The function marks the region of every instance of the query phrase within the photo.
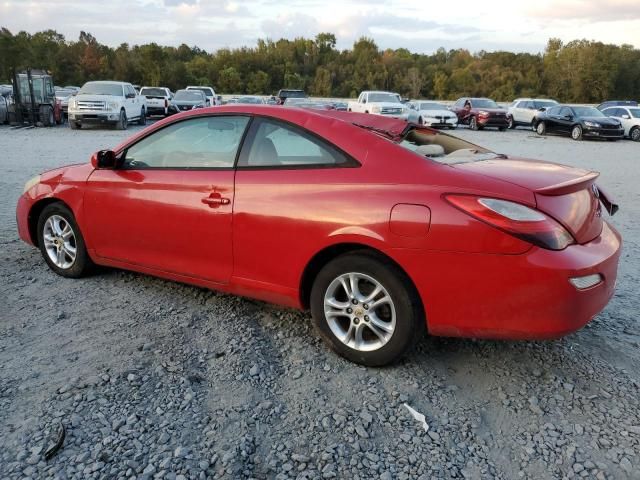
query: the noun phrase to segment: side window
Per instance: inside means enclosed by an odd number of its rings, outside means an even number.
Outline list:
[[[143,139],[129,148],[125,153],[122,169],[130,169],[163,168],[172,169],[207,168],[233,168],[238,148],[250,117],[238,116],[213,116],[194,118],[175,123],[158,131]]]
[[[560,115],[564,117],[564,116],[573,115],[572,111],[567,107],[562,107],[560,111]]]
[[[255,123],[248,140],[249,148],[244,148],[241,154],[239,162],[239,167],[278,167],[282,168],[307,166],[311,167],[326,166],[354,166],[358,164],[331,145],[298,128],[284,123],[259,118]]]
[[[131,85],[127,85],[126,88],[126,93],[130,95],[135,95],[135,91],[133,87]]]

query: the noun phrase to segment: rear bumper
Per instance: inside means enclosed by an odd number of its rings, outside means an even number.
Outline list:
[[[619,233],[605,222],[601,236],[585,245],[572,245],[561,251],[552,251],[534,247],[522,255],[493,255],[439,252],[421,253],[402,251],[393,252],[415,282],[425,307],[428,329],[432,335],[519,340],[558,338],[581,328],[605,307],[614,293],[618,263],[622,245]],[[596,274],[601,275],[601,283],[583,290],[577,289],[568,279]]]

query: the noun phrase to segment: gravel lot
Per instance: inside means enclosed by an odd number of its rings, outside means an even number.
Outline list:
[[[123,271],[106,270],[81,281],[61,278],[50,272],[38,252],[17,239],[14,206],[25,181],[42,170],[86,160],[92,151],[115,145],[134,131],[48,129],[14,130],[0,126],[0,366],[0,478],[166,478],[332,478],[369,479],[496,478],[640,478],[640,337],[637,329],[640,235],[640,145],[627,141],[612,143],[552,137],[540,138],[526,130],[504,132],[459,130],[456,134],[501,152],[593,168],[602,172],[600,183],[620,202],[621,212],[612,220],[626,239],[617,292],[607,309],[582,331],[556,342],[499,342],[428,338],[401,364],[385,369],[370,369],[351,364],[330,352],[312,332],[308,314]],[[67,429],[63,448],[50,461],[43,458],[62,423]],[[426,416],[428,432],[410,415],[405,403]]]

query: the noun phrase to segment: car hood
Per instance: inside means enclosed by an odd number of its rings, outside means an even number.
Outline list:
[[[615,126],[620,125],[620,121],[612,119],[608,117],[581,117],[579,118],[583,121],[588,121],[601,124],[604,125],[610,125]]]
[[[123,97],[119,97],[110,95],[100,95],[82,94],[78,94],[74,97],[79,101],[112,101],[115,99],[120,99]]]
[[[472,110],[475,112],[485,111],[491,113],[502,113],[506,115],[507,111],[506,109],[498,108],[473,108]]]
[[[378,107],[389,108],[398,108],[403,109],[405,108],[403,104],[399,103],[387,102],[371,102],[365,105],[373,105]]]
[[[418,110],[421,115],[429,117],[439,116],[450,117],[456,117],[455,113],[451,111],[447,110]]]
[[[173,103],[177,105],[197,105],[204,104],[204,101],[202,100],[193,101],[189,100],[174,100]]]

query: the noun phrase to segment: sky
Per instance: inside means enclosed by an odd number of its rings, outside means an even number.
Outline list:
[[[46,29],[54,29],[71,39],[77,39],[81,30],[91,33],[102,43],[113,46],[123,43],[136,44],[154,42],[164,45],[178,45],[184,43],[210,51],[225,47],[253,46],[258,39],[312,37],[321,32],[331,32],[337,36],[338,48],[350,48],[361,35],[373,38],[380,48],[406,48],[413,52],[432,53],[440,47],[490,51],[501,50],[533,53],[543,51],[548,39],[555,36],[565,41],[583,38],[617,44],[627,43],[640,49],[640,0],[538,0],[534,1],[492,0],[419,1],[351,0],[72,0],[0,0],[0,26],[15,32],[25,30],[32,33]]]

